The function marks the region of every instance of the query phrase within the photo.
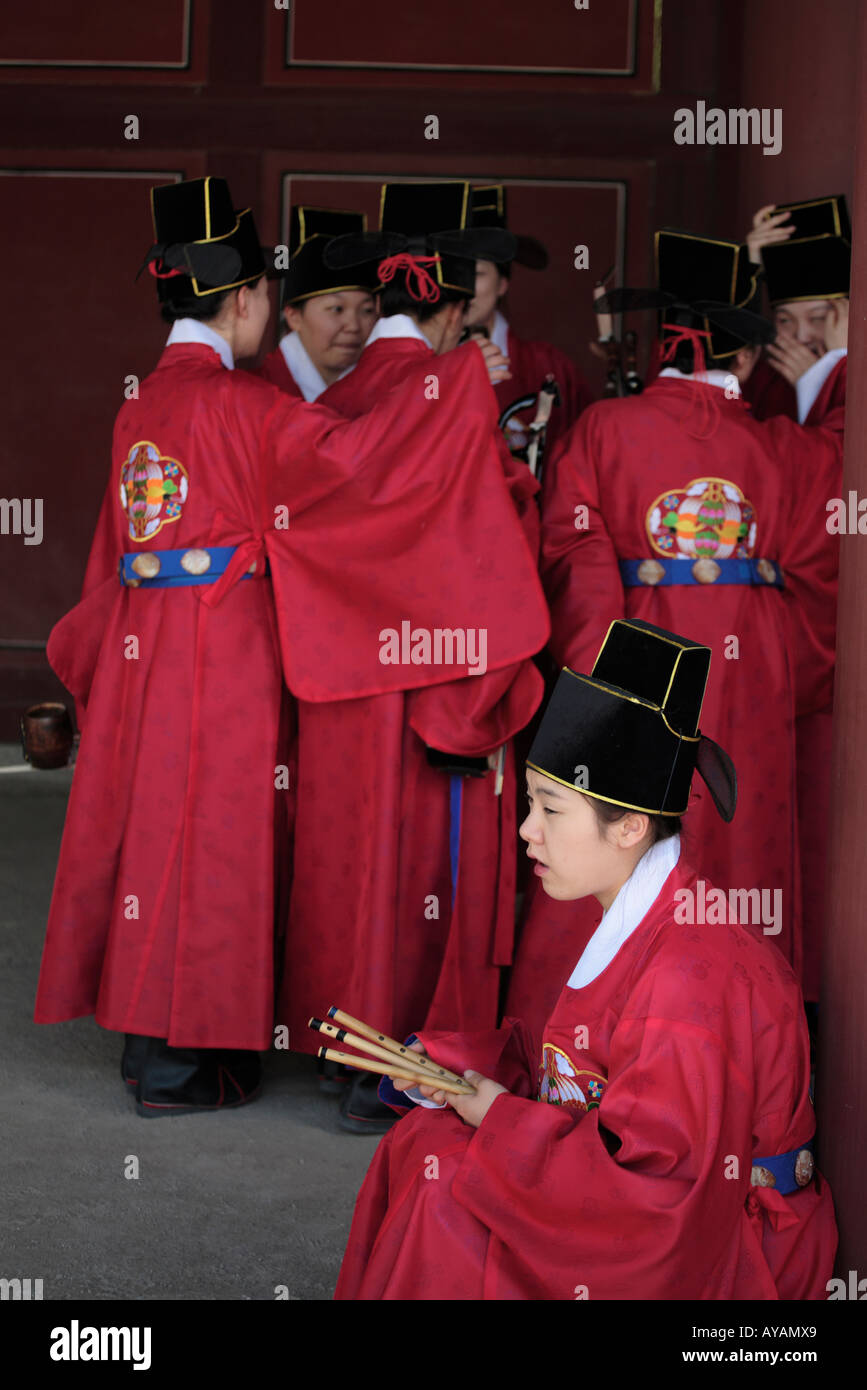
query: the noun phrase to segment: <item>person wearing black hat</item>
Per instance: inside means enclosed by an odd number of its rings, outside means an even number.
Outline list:
[[[460,1095],[405,1081],[382,1081],[382,1091],[405,1115],[378,1148],[360,1195],[335,1297],[370,1300],[796,1300],[825,1298],[837,1242],[832,1196],[815,1164],[808,1039],[799,989],[788,965],[753,926],[741,900],[716,890],[686,859],[680,832],[694,770],[699,770],[716,810],[728,822],[736,811],[737,777],[728,755],[699,729],[712,654],[705,645],[643,622],[614,621],[589,676],[562,671],[526,760],[529,814],[519,830],[546,894],[565,903],[593,894],[604,912],[598,928],[570,971],[539,1039],[513,1018],[497,1032],[464,1036],[422,1033],[412,1046],[468,1080],[476,1094]]]
[[[152,189],[155,243],[145,259],[172,331],[160,362],[118,414],[113,438],[111,475],[86,573],[84,598],[50,634],[48,658],[86,715],[47,927],[34,1017],[45,1024],[93,1013],[102,1027],[128,1035],[121,1070],[144,1117],[240,1105],[257,1094],[264,1049],[297,1041],[274,1033],[275,977],[281,965],[275,864],[287,859],[286,827],[296,793],[284,725],[284,683],[296,698],[339,703],[360,695],[401,692],[472,674],[459,652],[449,670],[383,664],[377,632],[394,611],[425,629],[442,620],[441,595],[422,592],[416,578],[444,563],[455,583],[448,610],[457,625],[477,621],[491,636],[488,667],[508,671],[547,636],[547,611],[498,462],[490,459],[490,387],[482,355],[470,344],[441,364],[442,411],[390,399],[356,423],[289,396],[234,365],[236,356],[255,357],[269,316],[264,255],[250,210],[236,211],[225,181],[210,177]],[[510,572],[496,562],[480,572],[467,521],[483,503],[504,535]],[[441,478],[441,489],[403,489],[420,461]],[[406,529],[398,549],[388,553],[388,523],[397,513]],[[451,407],[461,401],[462,445],[456,449]]]
[[[851,230],[845,198],[841,195],[763,207],[756,213],[747,241],[752,262],[762,266],[778,336],[766,348],[766,359],[760,361],[744,393],[758,419],[784,413],[802,422],[842,429],[845,409],[851,241]]]
[[[845,197],[833,196],[759,209],[748,240],[752,261],[763,263],[768,295],[773,309],[778,338],[766,349],[769,365],[760,361],[747,396],[757,419],[782,414],[842,431],[845,418],[851,231]],[[829,686],[823,706],[803,714],[796,722],[799,842],[803,882],[804,990],[807,1000],[818,1001],[819,993],[831,807],[832,700]],[[839,540],[834,534],[825,536],[826,577],[813,593],[815,608],[813,626],[821,625],[824,660],[833,664],[836,641],[836,584]],[[842,496],[842,466],[827,496]]]
[[[289,265],[281,277],[281,315],[285,330],[278,347],[265,358],[257,372],[282,390],[310,401],[315,400],[332,384],[353,370],[377,317],[375,295],[379,289],[375,261],[355,267],[350,277],[325,265],[322,254],[332,237],[365,232],[365,214],[306,206],[292,207],[290,226]]]
[[[553,410],[547,429],[546,446],[548,452],[576,421],[582,410],[594,400],[593,392],[571,359],[552,343],[520,338],[502,312],[502,304],[509,287],[513,263],[538,272],[548,266],[548,254],[541,242],[531,236],[517,235],[514,255],[506,259],[479,258],[476,265],[475,293],[467,311],[466,327],[483,329],[508,361],[510,377],[494,384],[500,412],[523,396],[538,393],[547,375],[553,373],[559,389],[559,402]],[[506,190],[502,184],[472,188],[472,227],[507,228]],[[510,442],[516,450],[527,444],[527,428],[535,412],[531,408],[513,415],[507,426]]]
[[[312,1001],[326,994],[352,1015],[376,1019],[377,1027],[395,1035],[420,1016],[451,1027],[487,1026],[496,1020],[501,970],[511,959],[515,864],[513,735],[529,721],[541,700],[542,682],[530,660],[507,672],[487,673],[421,691],[344,702],[341,707],[299,703],[299,774],[309,812],[297,824],[286,975],[279,1013],[294,1037],[301,1036]],[[454,355],[480,249],[509,254],[512,238],[501,230],[467,231],[468,186],[460,181],[440,184],[389,184],[383,188],[380,232],[331,241],[324,258],[352,267],[358,258],[377,253],[382,312],[354,372],[327,390],[321,402],[353,418],[390,392],[403,396],[408,411],[419,409],[418,373],[424,371],[429,408],[447,409],[439,394],[440,366]],[[538,538],[537,487],[526,466],[511,458],[498,432],[493,392],[489,391],[489,455],[528,530],[518,547],[532,558]],[[361,1072],[343,1098],[339,1123],[349,1133],[381,1132],[395,1117],[379,1103],[369,1077]],[[481,563],[513,564],[510,544],[491,532],[484,503],[467,516]],[[340,768],[357,764],[361,750],[371,750],[376,772],[333,795]],[[440,566],[415,581],[441,598],[443,615],[451,612],[451,576]],[[437,468],[416,463],[406,485],[437,490],[443,486]],[[328,917],[322,902],[335,880],[343,884],[341,915]],[[385,544],[403,544],[404,518],[396,515]],[[454,976],[458,963],[474,977],[472,989],[463,989]],[[464,425],[459,401],[453,419],[458,440]],[[310,1051],[322,1041],[308,1033]]]
[[[742,779],[741,812],[734,826],[721,825],[705,797],[691,816],[692,835],[708,873],[721,888],[765,889],[778,895],[786,910],[768,932],[800,976],[803,962],[798,851],[794,833],[796,798],[795,715],[825,698],[831,677],[815,595],[827,584],[826,502],[840,463],[840,436],[831,430],[803,428],[784,417],[756,423],[744,406],[740,392],[771,325],[744,307],[755,293],[755,277],[744,246],[668,229],[656,233],[657,290],[611,292],[607,297],[612,313],[646,306],[660,311],[663,371],[640,396],[604,401],[589,408],[551,460],[543,519],[542,574],[552,611],[551,650],[557,663],[584,670],[610,620],[623,615],[690,632],[712,649],[720,667],[707,712],[734,756]],[[552,951],[551,915],[531,893],[509,998],[509,1010],[529,1019],[544,1017],[550,999],[531,996],[545,985],[533,963]],[[567,923],[561,923],[560,950],[567,956],[573,940]]]
[[[359,267],[373,267],[380,283],[380,318],[368,338],[362,373],[344,386],[331,388],[326,404],[351,415],[379,395],[391,379],[395,361],[420,350],[416,344],[440,356],[460,343],[475,285],[475,253],[510,254],[515,240],[505,229],[476,229],[469,225],[470,189],[466,182],[450,181],[442,183],[403,183],[382,185],[379,233],[350,233],[335,240],[323,255],[336,278],[359,273]],[[510,374],[501,350],[481,336],[479,340],[493,385]]]

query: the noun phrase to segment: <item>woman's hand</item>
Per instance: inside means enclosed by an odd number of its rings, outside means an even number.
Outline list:
[[[849,303],[848,298],[830,301],[825,323],[824,340],[826,351],[848,347],[848,331]]]
[[[414,1088],[418,1083],[414,1080],[407,1080],[405,1081],[394,1078],[392,1082],[395,1090],[402,1092]],[[409,1045],[408,1050],[427,1056],[426,1050],[420,1040]],[[426,1090],[430,1088],[423,1088]]]
[[[424,1085],[419,1087],[421,1094],[439,1104],[446,1103],[456,1111],[464,1122],[477,1128],[482,1122],[496,1098],[501,1094],[508,1094],[507,1089],[495,1081],[472,1070],[466,1070],[463,1074],[464,1078],[476,1088],[476,1095],[464,1095],[447,1092]]]
[[[789,209],[775,215],[774,204],[761,207],[754,216],[752,226],[746,238],[751,263],[761,264],[761,247],[769,245],[778,244],[786,241],[791,237],[794,227],[791,223],[783,225],[790,217]]]
[[[509,360],[500,350],[493,341],[480,335],[474,335],[474,340],[478,345],[483,355],[491,384],[496,385],[503,381],[511,379],[511,374],[509,370]]]
[[[790,334],[780,331],[774,341],[767,346],[766,353],[771,364],[790,384],[795,385],[800,377],[818,360],[816,354]]]

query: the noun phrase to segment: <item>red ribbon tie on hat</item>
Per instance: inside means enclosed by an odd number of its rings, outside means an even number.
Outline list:
[[[166,279],[187,274],[186,270],[176,269],[160,269],[157,267],[165,265],[160,257],[159,262],[155,261],[149,262],[148,267],[150,274],[154,277],[160,279]]]
[[[386,284],[390,282],[399,270],[406,270],[406,288],[411,297],[419,302],[437,302],[440,297],[440,289],[425,267],[437,263],[442,259],[439,255],[420,257],[407,252],[403,252],[383,259],[378,266],[378,275],[381,283]]]

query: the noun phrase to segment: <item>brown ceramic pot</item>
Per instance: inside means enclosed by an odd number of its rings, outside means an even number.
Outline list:
[[[25,759],[35,768],[52,769],[68,766],[73,742],[73,729],[69,710],[65,704],[58,702],[43,702],[29,708],[21,718],[21,733]]]

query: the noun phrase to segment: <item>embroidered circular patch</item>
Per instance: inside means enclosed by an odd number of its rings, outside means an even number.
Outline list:
[[[129,524],[129,536],[134,541],[147,541],[166,524],[179,520],[188,495],[189,481],[185,468],[177,460],[162,456],[158,447],[150,441],[140,441],[133,445],[121,468],[120,489],[120,502]]]
[[[735,484],[720,478],[706,477],[693,480],[683,487],[670,490],[656,498],[646,514],[645,527],[650,544],[657,553],[670,557],[678,555],[692,559],[749,558],[754,554],[757,526],[754,508]]]
[[[550,1043],[543,1043],[539,1096],[540,1101],[582,1111],[586,1111],[599,1105],[608,1079],[592,1071],[576,1069],[567,1053]]]

